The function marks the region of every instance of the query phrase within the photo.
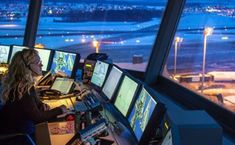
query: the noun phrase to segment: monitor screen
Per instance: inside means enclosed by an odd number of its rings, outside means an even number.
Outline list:
[[[10,46],[8,46],[0,45],[0,63],[7,63],[8,62],[8,58],[10,50]]]
[[[10,58],[10,62],[16,52],[21,51],[24,49],[30,49],[28,47],[24,46],[18,46],[14,45],[12,49],[11,57]]]
[[[119,81],[121,77],[123,72],[117,68],[118,67],[113,66],[109,75],[106,81],[102,90],[103,94],[104,93],[110,100],[113,95],[114,91],[115,91]]]
[[[91,80],[91,84],[92,83],[99,87],[102,87],[103,84],[108,70],[109,64],[99,61],[97,61],[95,65],[95,66]]]
[[[55,51],[55,54],[54,55],[52,64],[51,69],[52,72],[57,73],[59,71],[64,73],[68,76],[70,77],[72,74],[73,69],[74,67],[76,56],[78,54],[65,52],[59,51]]]
[[[156,102],[148,92],[143,88],[142,88],[141,92],[138,97],[133,108],[132,109],[131,113],[128,119],[131,126],[134,132],[134,133],[138,140],[140,140],[141,137],[149,121],[152,114],[157,103]]]
[[[52,90],[56,90],[61,92],[63,94],[68,94],[71,89],[72,85],[73,85],[74,81],[73,79],[65,78],[57,77],[53,83],[51,87]]]
[[[38,52],[42,62],[42,66],[43,64],[42,69],[43,71],[47,71],[48,65],[50,60],[51,50],[43,49],[39,49],[35,48]]]
[[[172,134],[171,129],[169,129],[161,144],[162,145],[173,145],[172,138]]]
[[[128,111],[130,107],[135,94],[137,90],[138,85],[139,84],[127,76],[125,76],[122,82],[119,90],[118,93],[116,100],[115,100],[114,104],[118,109],[124,116],[127,116]]]

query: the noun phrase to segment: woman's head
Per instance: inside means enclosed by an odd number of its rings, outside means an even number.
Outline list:
[[[27,91],[34,85],[34,81],[33,77],[36,76],[43,74],[41,70],[42,66],[41,61],[37,51],[33,49],[25,49],[16,53],[15,54],[12,59],[8,69],[8,72],[3,80],[3,88],[1,101],[2,99],[3,103],[7,101],[9,96],[9,91],[14,91],[13,95],[17,93],[17,96],[13,96],[13,100],[17,99],[14,97],[18,97],[18,99],[21,99],[22,95]]]

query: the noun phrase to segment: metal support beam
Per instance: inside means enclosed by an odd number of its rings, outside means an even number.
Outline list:
[[[40,15],[41,6],[42,2],[42,0],[30,0],[29,10],[28,15],[26,26],[24,37],[24,40],[23,45],[26,46],[33,47],[35,43],[37,31],[38,23]]]
[[[165,11],[159,30],[158,35],[157,35],[149,61],[145,75],[145,82],[150,85],[154,84],[156,82],[157,78],[161,73],[163,71],[166,59],[174,37],[174,35],[176,31],[184,6],[186,0],[169,0],[167,5]]]

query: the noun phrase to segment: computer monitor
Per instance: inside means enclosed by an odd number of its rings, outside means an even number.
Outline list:
[[[11,60],[15,54],[16,52],[21,51],[24,49],[29,49],[29,47],[25,46],[20,46],[14,45],[13,44],[12,49],[10,60],[9,62],[11,62]]]
[[[106,97],[110,100],[111,100],[114,93],[116,89],[121,77],[123,73],[121,70],[114,66],[113,66],[106,81],[102,90],[102,93],[104,93]]]
[[[55,52],[52,63],[51,67],[51,71],[54,73],[61,72],[65,73],[67,76],[71,77],[73,72],[76,60],[77,55],[78,54],[74,53],[59,51],[55,51]]]
[[[145,89],[146,88],[142,88],[141,92],[138,97],[133,108],[132,109],[131,113],[128,119],[131,126],[134,132],[134,133],[138,140],[141,138],[149,121],[154,109],[155,108],[157,103],[153,98]]]
[[[122,115],[126,117],[128,115],[130,107],[132,104],[133,100],[138,88],[138,83],[132,79],[128,76],[125,75],[118,91],[116,99],[114,103],[115,107],[117,107],[117,108],[122,114]]]
[[[45,49],[34,48],[37,50],[42,62],[42,66],[43,64],[42,69],[43,71],[47,71],[48,69],[49,64],[50,60],[51,50]]]
[[[63,94],[68,94],[70,92],[73,85],[74,81],[73,79],[58,77],[57,76],[54,82],[51,87],[52,90],[56,90],[61,92]]]
[[[95,66],[91,80],[91,83],[99,87],[103,87],[102,86],[106,77],[107,72],[109,67],[109,64],[98,60],[97,61],[95,65]]]
[[[159,126],[164,115],[165,109],[164,105],[159,101],[157,99],[152,93],[151,95],[147,89],[146,88],[148,87],[143,85],[141,91],[138,96],[133,107],[129,116],[128,119],[129,122],[133,132],[139,144],[147,143],[150,139],[156,132],[156,128]]]
[[[186,110],[173,108],[168,108],[168,110],[164,118],[162,126],[162,134],[163,138],[159,145],[221,145],[223,141],[222,137],[223,131],[220,125],[209,115],[204,111],[202,110]]]
[[[9,53],[10,55],[9,51],[10,53],[10,46],[4,45],[0,45],[0,63],[8,63]]]
[[[171,129],[169,129],[166,134],[161,144],[162,145],[173,145],[172,137],[172,133]]]

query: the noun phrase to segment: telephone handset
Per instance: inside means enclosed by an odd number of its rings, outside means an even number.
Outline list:
[[[41,95],[44,96],[56,96],[54,97],[59,96],[61,95],[61,92],[57,90],[49,89],[51,90],[45,90],[41,91]]]
[[[107,128],[105,119],[101,119],[99,120],[95,123],[90,125],[84,129],[81,130],[77,132],[74,136],[75,137],[72,137],[66,145],[72,145],[77,138],[78,140],[78,138],[82,140],[82,142],[86,142],[91,138],[98,135],[99,134],[100,134],[106,130]]]
[[[51,85],[53,82],[54,78],[51,72],[50,71],[48,72],[41,78],[36,82],[36,86],[44,86]]]

